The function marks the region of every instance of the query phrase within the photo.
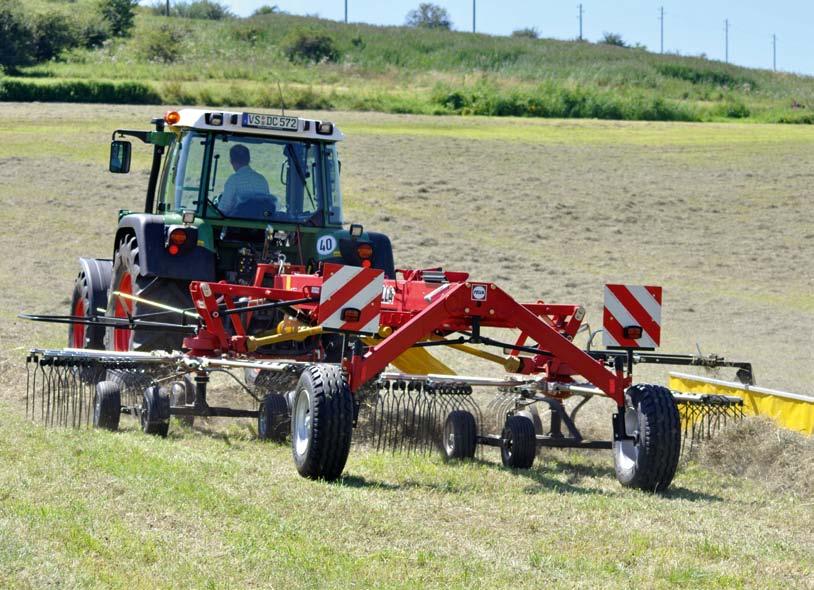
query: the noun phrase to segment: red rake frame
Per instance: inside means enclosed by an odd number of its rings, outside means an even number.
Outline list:
[[[380,341],[368,348],[357,342],[353,355],[343,361],[350,387],[354,393],[384,370],[393,361],[413,346],[419,346],[431,336],[442,337],[458,332],[469,336],[468,342],[496,345],[501,344],[479,334],[482,328],[517,329],[519,333],[516,343],[508,346],[516,354],[521,350],[533,351],[533,356],[521,359],[519,373],[542,376],[549,383],[572,383],[574,375],[580,375],[616,402],[619,407],[624,406],[624,393],[633,380],[619,368],[614,371],[573,344],[572,340],[580,326],[583,315],[582,307],[574,305],[551,305],[543,303],[519,303],[494,283],[469,281],[467,273],[401,270],[402,280],[384,280],[380,317]],[[323,275],[299,273],[297,268],[287,268],[288,273],[279,273],[277,265],[259,265],[255,285],[262,284],[265,275],[273,276],[273,287],[194,282],[189,286],[193,301],[205,327],[197,335],[186,340],[185,345],[195,356],[209,356],[219,353],[246,354],[250,352],[245,324],[240,315],[250,315],[252,309],[273,306],[293,308],[313,326],[321,318],[319,296],[323,283]],[[259,306],[253,308],[238,304],[239,298]],[[231,319],[231,334],[224,325],[224,317]],[[536,343],[535,347],[524,346],[529,339]]]

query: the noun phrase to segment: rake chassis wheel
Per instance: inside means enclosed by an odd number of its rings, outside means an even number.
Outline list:
[[[93,424],[94,428],[100,428],[112,431],[118,430],[121,413],[121,390],[117,383],[110,381],[103,381],[96,384],[96,389],[94,398],[93,419]]]
[[[504,466],[516,469],[528,469],[532,467],[536,454],[536,442],[535,427],[532,419],[524,415],[516,415],[508,416],[502,434],[501,460]]]
[[[638,384],[630,387],[625,394],[626,402],[623,416],[619,416],[616,420],[623,421],[626,437],[613,442],[614,461],[617,478],[623,486],[658,492],[665,490],[670,484],[675,474],[680,454],[681,434],[679,413],[670,390],[664,387],[648,384]]]
[[[142,405],[140,411],[140,422],[142,431],[148,434],[166,437],[169,429],[170,411],[170,397],[167,391],[157,386],[150,386],[144,390]]]
[[[463,410],[455,410],[448,415],[444,425],[443,434],[443,451],[447,459],[469,459],[474,458],[477,444],[477,428],[475,418],[470,412]]]
[[[300,377],[294,397],[291,423],[292,449],[294,461],[300,475],[310,479],[336,480],[340,477],[349,454],[354,416],[352,396],[340,366],[316,364],[307,367]]]
[[[291,414],[289,410],[288,403],[285,396],[280,394],[271,393],[266,395],[260,405],[258,419],[258,438],[275,442],[284,442],[291,430]]]

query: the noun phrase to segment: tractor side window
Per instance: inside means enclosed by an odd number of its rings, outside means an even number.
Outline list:
[[[200,191],[206,142],[205,136],[195,133],[188,133],[180,141],[175,143],[168,157],[168,166],[166,170],[161,201],[165,210],[197,210]]]
[[[325,153],[325,171],[327,190],[328,223],[333,224],[342,224],[342,199],[339,179],[340,167],[335,144],[329,144],[324,147]]]

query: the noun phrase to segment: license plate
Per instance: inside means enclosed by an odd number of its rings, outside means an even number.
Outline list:
[[[293,117],[279,115],[255,114],[249,113],[243,113],[242,120],[243,127],[250,127],[266,129],[290,131],[297,131],[299,127],[299,118]]]

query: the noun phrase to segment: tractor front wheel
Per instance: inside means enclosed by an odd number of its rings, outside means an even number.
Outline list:
[[[630,387],[625,394],[626,402],[624,412],[625,437],[614,441],[613,448],[615,467],[617,478],[623,486],[654,492],[663,491],[669,486],[675,474],[680,454],[680,418],[672,393],[665,387],[647,384],[639,384]]]
[[[151,313],[150,321],[174,323],[181,323],[181,317],[175,312],[161,309],[127,297],[133,296],[181,309],[191,307],[191,298],[188,292],[186,282],[158,277],[146,277],[141,275],[139,263],[139,247],[134,236],[125,236],[120,242],[114,258],[106,313],[108,317],[126,318]],[[109,350],[122,351],[181,350],[184,335],[169,332],[136,330],[108,327],[105,334],[105,348]]]
[[[350,450],[354,414],[352,395],[339,365],[314,364],[307,367],[301,374],[293,400],[291,427],[293,457],[297,469],[301,476],[311,479],[336,480],[341,476]]]

